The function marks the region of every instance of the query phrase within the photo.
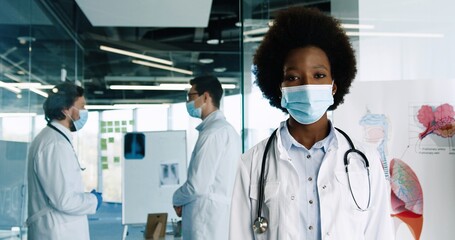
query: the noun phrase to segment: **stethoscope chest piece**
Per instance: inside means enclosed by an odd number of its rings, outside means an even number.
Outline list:
[[[262,217],[258,217],[254,222],[253,227],[254,232],[259,233],[257,234],[264,233],[268,228],[268,220],[266,218]]]

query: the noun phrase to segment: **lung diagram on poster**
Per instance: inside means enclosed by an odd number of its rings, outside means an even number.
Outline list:
[[[410,106],[410,113],[411,117],[410,128],[410,145],[415,147],[416,153],[431,155],[436,155],[448,151],[450,155],[455,155],[455,115],[454,104],[444,103],[440,104],[423,104]]]

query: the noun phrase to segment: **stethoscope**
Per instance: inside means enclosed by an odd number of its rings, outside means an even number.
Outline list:
[[[47,126],[56,131],[64,137],[69,143],[73,149],[74,152],[74,149],[71,142],[67,136],[61,131],[50,123],[48,123]],[[75,153],[77,162],[79,167],[81,171],[83,171],[87,168],[82,168],[79,161],[77,156],[75,152],[73,153]]]
[[[360,151],[355,148],[353,143],[347,134],[343,131],[335,127],[346,139],[349,142],[350,148],[344,155],[344,162],[345,170],[347,175],[349,188],[351,195],[359,211],[367,211],[370,205],[371,195],[371,186],[369,170],[369,162],[366,156]],[[356,153],[360,155],[364,163],[367,172],[369,189],[369,193],[368,202],[366,208],[361,208],[356,200],[351,187],[350,178],[348,169],[348,165],[350,164],[348,157],[349,153]],[[260,178],[259,193],[258,210],[257,217],[253,224],[253,231],[259,234],[264,233],[268,228],[268,219],[262,216],[262,206],[264,199],[264,193],[265,181],[264,172],[266,161],[267,155],[271,145],[272,141],[276,135],[276,131],[279,129],[275,129],[268,140],[264,151],[262,161]]]

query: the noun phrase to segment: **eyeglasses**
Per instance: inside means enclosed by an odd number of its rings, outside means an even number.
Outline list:
[[[187,100],[189,100],[193,97],[190,96],[194,95],[198,95],[199,97],[200,94],[196,92],[192,92],[194,93],[188,93],[187,96]]]

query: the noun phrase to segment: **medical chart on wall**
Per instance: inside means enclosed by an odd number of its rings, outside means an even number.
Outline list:
[[[410,143],[415,145],[419,154],[438,155],[447,152],[455,157],[455,117],[454,104],[448,103],[436,104],[425,103],[417,105],[410,106]]]
[[[432,81],[432,85],[425,81],[394,81],[354,82],[350,93],[345,98],[345,102],[333,112],[334,125],[344,130],[354,139],[362,142],[375,148],[380,153],[380,160],[384,169],[384,177],[389,180],[391,189],[391,214],[394,220],[397,239],[442,239],[446,236],[455,236],[455,230],[448,229],[439,223],[446,222],[452,222],[455,197],[455,189],[451,186],[455,181],[454,173],[455,167],[455,97],[454,93],[455,83],[442,81]]]

